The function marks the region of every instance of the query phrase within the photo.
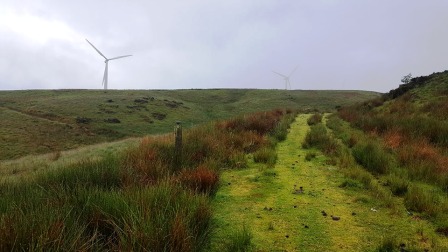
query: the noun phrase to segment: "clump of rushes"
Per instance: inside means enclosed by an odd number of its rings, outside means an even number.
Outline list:
[[[390,187],[391,191],[394,195],[401,196],[405,195],[407,193],[408,189],[410,183],[408,179],[400,177],[394,174],[390,174],[387,178],[387,185]]]
[[[253,155],[254,161],[258,163],[264,163],[271,167],[275,165],[277,159],[277,155],[276,150],[272,148],[265,147],[256,151]]]
[[[315,125],[322,122],[322,114],[318,113],[317,113],[313,114],[313,115],[309,117],[307,121],[308,125]]]
[[[314,152],[307,152],[306,156],[305,154],[305,159],[306,161],[310,161],[315,158],[317,154]]]
[[[146,137],[143,139],[138,147],[127,150],[123,159],[122,166],[122,177],[125,184],[130,185],[147,185],[154,184],[158,181],[166,178],[172,174],[171,166],[173,159],[172,153],[174,152],[174,146],[171,142],[168,136],[161,136],[156,137]]]
[[[121,187],[122,181],[119,158],[111,155],[99,160],[82,160],[77,163],[68,165],[60,169],[56,169],[39,173],[35,178],[33,182],[45,189],[56,188],[61,188],[69,190],[75,189],[78,187],[91,187],[108,189],[109,190]]]
[[[288,131],[288,130],[290,127],[291,123],[293,123],[296,117],[296,113],[291,113],[293,112],[287,110],[286,115],[284,115],[282,119],[278,124],[274,130],[271,134],[275,141],[284,141],[286,138]]]
[[[366,142],[360,142],[355,145],[352,150],[352,153],[356,161],[370,171],[379,174],[386,174],[392,167],[394,161],[390,154],[387,153],[379,144],[375,142],[370,140],[366,140]]]
[[[282,117],[286,114],[292,114],[292,111],[277,109],[269,112],[260,112],[228,120],[221,123],[221,127],[233,132],[244,131],[254,131],[261,135],[269,134],[274,131],[277,126],[281,121]]]
[[[322,147],[328,141],[329,137],[327,133],[327,130],[325,126],[321,124],[317,124],[310,127],[310,129],[307,134],[304,143],[301,145],[305,148],[317,147],[318,148]]]
[[[243,226],[243,228],[232,232],[233,233],[229,234],[230,238],[224,246],[223,250],[226,251],[236,251],[241,252],[246,251],[250,251],[250,250],[252,246],[252,237],[253,237],[252,233],[248,230],[246,226]]]
[[[385,252],[400,251],[398,250],[399,248],[398,243],[395,237],[389,235],[384,237],[383,238],[380,245],[377,247],[375,251],[381,252]]]
[[[170,182],[165,182],[149,187],[138,187],[111,190],[87,184],[72,187],[55,185],[43,187],[35,183],[15,184],[2,184],[1,212],[2,216],[0,223],[0,250],[4,251],[19,250],[54,250],[69,251],[75,249],[95,251],[100,250],[143,250],[149,247],[161,251],[167,248],[172,249],[182,248],[182,251],[196,251],[206,239],[210,227],[211,211],[208,201],[204,196],[192,194]]]
[[[326,128],[322,123],[320,123],[311,126],[305,138],[305,140],[302,144],[302,147],[307,148],[312,148],[314,147],[321,150],[321,151],[330,156],[334,156],[338,155],[341,150],[340,145],[334,138],[329,135]]]
[[[201,165],[195,169],[182,171],[179,176],[180,182],[185,186],[196,192],[209,194],[213,194],[217,189],[219,178],[218,172],[209,168],[204,165]]]
[[[446,207],[447,204],[446,199],[441,198],[438,193],[429,190],[417,185],[411,185],[408,190],[404,197],[404,203],[408,209],[414,211],[428,214],[430,216],[436,216],[444,206]]]

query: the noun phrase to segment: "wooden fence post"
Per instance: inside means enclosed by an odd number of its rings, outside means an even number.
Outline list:
[[[182,126],[180,121],[177,121],[174,130],[175,140],[174,159],[174,167],[172,167],[176,170],[179,170],[182,164]]]

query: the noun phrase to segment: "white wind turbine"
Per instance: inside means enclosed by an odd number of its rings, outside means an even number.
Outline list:
[[[294,72],[295,72],[298,67],[298,65],[288,76],[281,74],[277,72],[273,71],[274,73],[279,75],[284,78],[285,82],[285,90],[289,89],[288,88],[288,85],[290,89],[291,87],[290,82],[290,78]]]
[[[107,90],[108,84],[108,62],[111,60],[113,60],[126,57],[132,56],[133,55],[128,55],[120,56],[112,58],[109,58],[109,59],[100,52],[91,42],[86,39],[87,42],[102,56],[105,60],[105,69],[102,84],[103,85],[105,90]]]

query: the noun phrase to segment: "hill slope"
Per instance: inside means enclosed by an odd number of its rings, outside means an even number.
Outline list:
[[[304,91],[216,89],[212,90],[153,90],[142,91],[96,90],[72,90],[4,91],[0,92],[0,160],[11,159],[30,154],[38,154],[69,149],[90,144],[149,134],[165,133],[171,131],[175,122],[179,120],[186,127],[216,119],[228,118],[232,116],[277,108],[333,110],[336,106],[347,105],[377,97],[379,93],[360,91]]]
[[[350,126],[335,117],[330,120],[332,129],[347,147],[345,155],[351,154],[357,163],[383,181],[383,185],[394,195],[403,198],[403,203],[408,211],[418,213],[419,218],[427,219],[435,224],[437,233],[447,239],[448,233],[448,71],[412,79],[410,83],[402,85],[382,98],[365,102],[360,105],[352,106],[341,109],[338,113],[340,117],[349,122]],[[347,159],[340,158],[343,164]]]
[[[382,98],[365,102],[361,105],[348,107],[339,111],[339,115],[353,126],[362,130],[367,133],[379,136],[383,140],[385,147],[395,151],[398,165],[406,167],[412,178],[432,182],[437,182],[448,192],[448,71],[412,79],[410,83],[402,85]]]
[[[364,130],[384,136],[391,133],[398,134],[401,141],[426,141],[435,147],[447,150],[448,146],[448,71],[440,73],[435,73],[431,75],[413,78],[409,84],[404,84],[380,98],[364,102],[360,105],[353,106],[342,109],[339,113],[343,118],[351,122],[355,126]]]

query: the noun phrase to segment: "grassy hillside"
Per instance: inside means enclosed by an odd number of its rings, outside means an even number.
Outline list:
[[[384,148],[392,151],[395,157],[396,165],[405,167],[411,178],[439,184],[448,192],[448,71],[427,76],[414,78],[410,83],[403,85],[381,98],[369,101],[357,106],[348,107],[339,111],[339,115],[344,119],[350,122],[353,127],[360,129],[369,134],[380,137],[384,144]]]
[[[353,166],[352,160],[379,179],[382,185],[395,196],[402,198],[404,205],[409,213],[417,213],[416,218],[427,219],[435,224],[437,233],[448,238],[448,71],[412,79],[410,83],[402,85],[385,96],[356,105],[343,108],[337,113],[345,122],[335,117],[328,121],[336,136],[342,140],[346,147],[336,151],[332,150],[336,162],[344,166]],[[362,182],[364,180],[367,187],[374,191],[379,189],[371,186],[370,181],[365,180],[366,176],[357,171],[349,175]],[[390,202],[390,196],[384,195],[384,201]]]
[[[145,91],[93,90],[72,90],[6,91],[0,92],[0,160],[17,158],[25,155],[46,153],[69,149],[96,143],[149,134],[165,133],[171,131],[175,122],[179,120],[183,122],[184,127],[190,127],[194,125],[216,119],[222,119],[257,111],[263,111],[279,107],[308,110],[316,109],[328,111],[332,110],[337,106],[347,105],[377,97],[379,93],[359,91],[296,91],[274,90],[246,90],[216,89],[214,90],[149,90]]]

